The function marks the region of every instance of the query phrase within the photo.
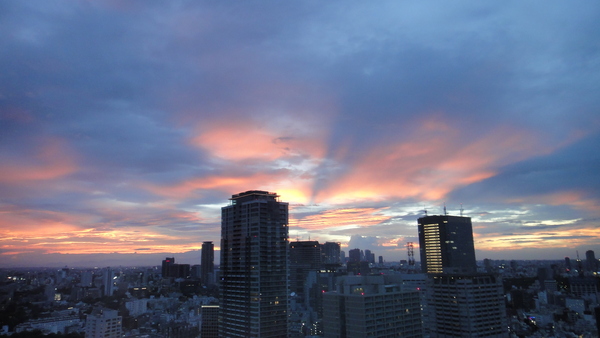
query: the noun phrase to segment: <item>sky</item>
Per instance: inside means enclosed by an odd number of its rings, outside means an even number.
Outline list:
[[[220,213],[231,195],[252,189],[276,192],[290,207],[289,240],[340,241],[343,250],[368,248],[388,262],[407,259],[406,242],[414,242],[418,258],[417,219],[425,214],[462,214],[472,218],[477,259],[555,259],[585,257],[585,250],[600,252],[600,2],[522,1],[225,1],[0,1],[0,267],[158,265],[167,255],[182,263],[199,264],[201,243],[210,240],[220,249]]]

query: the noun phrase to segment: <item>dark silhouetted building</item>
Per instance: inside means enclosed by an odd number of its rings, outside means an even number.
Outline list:
[[[322,262],[325,264],[339,264],[340,262],[340,243],[332,242],[327,242],[321,245],[321,250],[323,258]]]
[[[586,270],[592,272],[594,272],[598,270],[598,262],[596,258],[595,259],[595,254],[593,250],[589,250],[587,251],[586,252]]]
[[[441,215],[437,216],[426,216],[418,219],[418,229],[422,270],[426,273],[473,273],[477,271],[471,220],[469,217]]]
[[[361,250],[357,248],[349,250],[349,257],[348,262],[360,262],[361,260]]]
[[[166,259],[162,261],[162,266],[161,273],[163,278],[169,277],[170,266],[174,264],[175,264],[175,258],[173,257],[167,257]]]
[[[321,247],[318,241],[297,241],[290,243],[290,252],[289,250],[290,263],[289,267],[290,273],[290,292],[294,292],[302,299],[304,299],[304,286],[307,278],[310,271],[319,271],[321,264]]]
[[[219,337],[284,337],[288,335],[287,323],[289,290],[288,281],[288,203],[280,202],[277,194],[264,191],[253,190],[234,195],[230,198],[231,204],[222,208],[222,223],[220,273],[220,318]]]
[[[202,283],[206,285],[210,285],[214,284],[214,245],[211,240],[206,242],[203,242],[201,252],[201,279]]]
[[[219,310],[219,305],[202,305],[201,310],[202,319],[200,327],[200,337],[205,338],[219,338],[219,324],[218,320]]]

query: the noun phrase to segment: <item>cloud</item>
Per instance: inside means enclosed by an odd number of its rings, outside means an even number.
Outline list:
[[[465,214],[473,217],[475,233],[492,258],[510,254],[518,250],[542,257],[554,256],[553,245],[600,250],[591,230],[599,211],[597,146],[600,142],[598,48],[600,24],[595,15],[599,4],[537,6],[526,3],[402,3],[386,0],[375,6],[360,2],[249,3],[214,3],[80,2],[60,1],[53,3],[4,2],[0,4],[0,124],[0,247],[21,263],[37,254],[59,259],[69,255],[117,252],[134,255],[136,249],[152,248],[152,254],[194,251],[204,239],[218,242],[220,235],[220,208],[230,195],[252,189],[275,191],[290,204],[290,236],[337,241],[349,246],[352,236],[360,236],[388,259],[405,258],[405,241],[416,241],[416,221],[423,209],[456,212],[462,202]]]

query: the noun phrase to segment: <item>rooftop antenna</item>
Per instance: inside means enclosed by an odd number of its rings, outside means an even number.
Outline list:
[[[444,213],[444,215],[447,216],[447,212],[445,202],[444,204],[444,209],[443,207]]]
[[[460,215],[462,218],[463,214],[463,209],[464,211],[463,206],[461,202]]]
[[[427,217],[428,216],[427,213],[427,209],[424,209],[425,216]]]

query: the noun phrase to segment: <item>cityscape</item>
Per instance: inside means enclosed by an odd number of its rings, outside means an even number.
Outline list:
[[[600,2],[565,3],[561,2],[401,1],[248,1],[238,2],[174,0],[20,1],[0,0],[0,337],[540,337],[593,337],[598,336],[600,225],[600,19]]]
[[[250,190],[232,195],[229,205],[222,207],[220,265],[214,265],[214,243],[209,241],[202,243],[200,264],[178,263],[175,257],[166,257],[160,265],[149,267],[123,267],[1,270],[0,278],[2,335],[20,337],[40,336],[67,337],[409,337],[596,337],[600,331],[600,262],[592,250],[586,251],[584,259],[553,261],[515,261],[476,260],[471,218],[461,215],[424,215],[418,219],[419,261],[415,259],[413,242],[406,243],[407,259],[390,264],[370,250],[350,249],[347,256],[338,242],[289,241],[288,204],[274,192]]]

